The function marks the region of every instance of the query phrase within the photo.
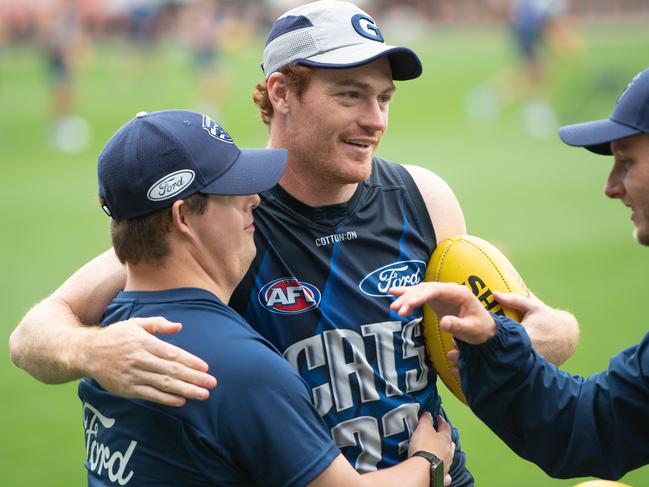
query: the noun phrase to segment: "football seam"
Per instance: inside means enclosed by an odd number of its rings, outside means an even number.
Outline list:
[[[446,355],[449,350],[445,345],[442,339],[442,334],[439,328],[439,320],[436,315],[431,308],[431,313],[433,313],[437,322],[437,326],[434,331],[437,336],[437,341],[440,346],[442,353],[442,357],[443,361],[446,365],[447,369],[450,371],[452,364],[448,359]],[[440,371],[435,368],[433,363],[432,365],[435,370],[438,377],[450,387],[447,381],[448,380],[452,381],[454,385],[457,385],[461,393],[463,393],[460,382],[456,377],[450,374],[450,378],[446,379],[441,375]]]
[[[490,264],[499,276],[508,292],[512,291],[505,277],[496,264],[495,261],[476,244],[466,238],[460,237],[457,242],[464,242],[469,244],[479,252]],[[448,350],[445,345],[442,339],[442,332],[439,327],[439,319],[435,313],[435,315],[438,325],[435,331],[438,336],[438,342],[443,354],[443,360],[450,372],[452,365],[451,361],[447,357]],[[441,272],[441,268],[450,249],[456,242],[454,239],[445,248],[440,259],[435,275],[435,281],[439,281],[439,276]],[[461,382],[458,378],[451,374],[450,380],[452,380],[458,387],[463,396],[464,394],[461,386]],[[438,376],[440,375],[438,371]]]
[[[442,338],[442,333],[439,327],[440,320],[431,308],[431,312],[433,312],[438,325],[435,329],[435,333],[437,334],[438,342],[442,351],[443,360],[450,372],[452,365],[451,361],[447,359],[447,354],[450,350],[446,347]],[[444,250],[440,258],[435,275],[435,281],[439,282],[439,276],[441,272],[441,269],[447,255],[451,248],[456,242],[452,239]],[[458,378],[451,374],[450,375],[450,379],[458,388],[460,392],[464,396],[461,386],[461,384]],[[436,370],[438,376],[445,382],[444,378],[438,373],[440,372]]]
[[[479,246],[472,242],[468,240],[463,240],[471,245],[479,251],[490,263],[495,271],[497,272],[506,288],[507,288],[507,291],[511,293],[512,291],[505,277],[496,264]]]
[[[454,244],[455,243],[452,239],[447,245],[442,254],[439,261],[436,271],[434,280],[438,282],[440,273],[441,271],[442,264],[444,261],[450,249]]]
[[[463,239],[466,242],[470,244],[478,250],[491,264],[493,268],[497,273],[500,277],[505,287],[509,293],[513,293],[513,291],[507,280],[496,263],[475,243],[469,240]],[[520,275],[516,273],[514,276],[514,281],[521,281],[522,285],[520,286],[527,292],[529,297],[529,290],[527,286]],[[518,312],[516,312],[517,317],[516,321],[520,321],[522,318]]]

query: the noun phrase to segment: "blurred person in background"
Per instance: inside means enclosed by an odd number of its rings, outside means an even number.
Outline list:
[[[505,16],[511,41],[517,59],[513,66],[506,68],[472,90],[468,95],[466,101],[466,112],[471,119],[485,121],[493,119],[500,111],[516,103],[522,102],[522,117],[525,128],[532,136],[546,139],[554,134],[558,125],[556,114],[549,101],[552,87],[551,67],[546,49],[550,47],[553,53],[562,57],[573,57],[582,50],[582,41],[567,13],[568,4],[566,0],[491,0],[495,11]]]
[[[221,113],[223,104],[228,98],[232,82],[231,68],[227,58],[229,54],[239,51],[248,40],[251,29],[246,20],[238,19],[239,12],[236,6],[225,0],[196,0],[186,4],[180,15],[179,27],[181,36],[187,44],[191,54],[194,71],[197,79],[194,105],[198,111],[211,114],[220,119],[224,119]]]
[[[79,113],[77,105],[76,72],[89,47],[89,40],[85,33],[81,17],[81,0],[52,0],[43,4],[39,12],[38,35],[45,58],[49,81],[50,99],[49,124],[51,141],[59,150],[70,153],[79,153],[86,149],[90,142],[90,128],[87,122]]]

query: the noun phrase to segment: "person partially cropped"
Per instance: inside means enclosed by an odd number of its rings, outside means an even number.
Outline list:
[[[637,344],[611,358],[607,370],[585,377],[572,375],[559,369],[534,351],[525,329],[509,319],[489,314],[467,288],[454,284],[426,283],[407,290],[403,288],[392,290],[399,297],[391,307],[403,314],[427,301],[441,318],[440,328],[455,335],[459,347],[459,370],[463,390],[473,411],[517,454],[535,463],[551,476],[562,478],[590,476],[616,480],[632,470],[649,464],[649,333]],[[645,69],[631,80],[622,93],[610,118],[562,127],[559,135],[567,145],[583,147],[597,154],[614,156],[613,166],[605,185],[605,196],[619,200],[631,210],[635,239],[640,245],[649,246],[649,69]],[[495,294],[501,304],[516,308],[523,300],[515,295]],[[458,360],[455,350],[448,358]]]

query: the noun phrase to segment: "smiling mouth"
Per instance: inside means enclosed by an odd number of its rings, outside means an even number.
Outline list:
[[[343,142],[349,145],[365,149],[370,147],[374,144],[373,143],[353,140],[347,139],[343,139]]]

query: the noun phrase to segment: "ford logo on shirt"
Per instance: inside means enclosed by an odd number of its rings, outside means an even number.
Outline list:
[[[321,293],[314,285],[299,281],[295,278],[291,277],[284,277],[272,281],[264,285],[259,292],[258,299],[261,305],[271,312],[283,314],[295,314],[304,312],[319,306],[321,299]]]
[[[421,282],[425,273],[426,265],[423,261],[415,260],[408,260],[406,261],[401,261],[384,266],[370,273],[360,282],[359,287],[363,293],[369,296],[376,297],[387,297],[391,296],[388,292],[391,287],[400,286],[410,286],[415,285]]]

